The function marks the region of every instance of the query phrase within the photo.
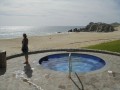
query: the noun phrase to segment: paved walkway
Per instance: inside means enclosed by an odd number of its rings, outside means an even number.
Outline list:
[[[58,72],[60,71],[55,71],[43,68],[44,67],[40,66],[38,62],[40,58],[46,55],[57,53],[61,53],[61,52],[45,52],[47,53],[34,54],[30,55],[29,58],[30,65],[25,65],[23,64],[24,60],[24,56],[20,57],[11,59],[7,61],[7,70],[2,72],[1,70],[0,75],[0,90],[120,90],[120,57],[118,56],[111,55],[98,53],[84,52],[77,52],[80,53],[85,53],[98,56],[99,57],[100,57],[106,61],[106,66],[99,70],[87,73],[82,74],[78,74],[80,81],[77,78],[73,72],[72,76],[72,80],[68,78],[68,73]],[[108,70],[112,70],[115,74],[110,74],[109,75]],[[75,85],[76,83],[78,86],[78,87]]]

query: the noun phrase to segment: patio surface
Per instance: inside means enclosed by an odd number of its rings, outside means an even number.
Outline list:
[[[24,60],[24,57],[22,56],[20,57],[7,60],[7,69],[2,71],[0,71],[0,90],[120,90],[120,57],[118,56],[106,54],[99,53],[85,52],[76,52],[79,53],[84,53],[97,56],[101,58],[106,61],[106,66],[99,70],[94,71],[86,73],[78,73],[80,80],[77,77],[73,72],[72,75],[72,79],[69,79],[68,77],[68,73],[61,72],[43,68],[38,62],[41,57],[51,54],[60,53],[66,53],[63,51],[60,52],[48,52],[44,53],[34,54],[29,55],[29,59],[30,65],[27,65],[23,64]],[[113,71],[113,74],[108,73],[109,70]]]

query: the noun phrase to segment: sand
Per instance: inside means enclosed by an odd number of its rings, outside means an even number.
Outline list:
[[[59,33],[54,35],[42,36],[37,36],[29,37],[28,35],[29,43],[29,51],[45,49],[50,49],[67,48],[79,48],[86,47],[90,45],[93,45],[101,43],[106,42],[113,40],[117,40],[120,39],[120,26],[116,28],[117,30],[113,32],[106,33],[100,32],[102,33],[98,32],[83,32],[75,33],[77,32],[69,33]],[[22,44],[21,43],[22,39],[22,35],[21,34],[21,38],[11,39],[0,39],[0,50],[6,50],[7,52],[7,56],[12,55],[17,53],[21,53],[21,48]]]

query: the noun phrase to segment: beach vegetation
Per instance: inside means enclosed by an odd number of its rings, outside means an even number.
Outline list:
[[[114,40],[116,41],[112,41],[99,44],[95,45],[92,45],[84,48],[91,49],[104,50],[115,52],[116,52],[120,53],[120,40]]]

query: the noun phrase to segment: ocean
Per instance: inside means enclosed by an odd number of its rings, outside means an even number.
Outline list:
[[[78,29],[82,27],[80,26],[40,26],[42,27],[34,26],[0,26],[0,39],[9,39],[22,37],[22,34],[25,33],[29,36],[42,36],[54,34],[61,32],[59,33],[65,33],[69,30],[71,29],[78,28]]]

